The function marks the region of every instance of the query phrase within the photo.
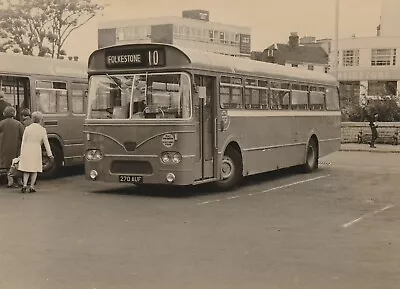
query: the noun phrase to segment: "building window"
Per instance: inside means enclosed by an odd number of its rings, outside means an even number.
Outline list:
[[[314,70],[314,65],[308,65],[308,70]]]
[[[329,72],[329,68],[330,67],[326,66],[324,68],[325,73],[328,73]]]
[[[184,36],[184,27],[183,26],[179,26],[179,34],[181,37]]]
[[[174,36],[179,36],[179,26],[175,25],[173,27],[173,32]]]
[[[292,67],[294,67],[298,68],[300,66],[297,64],[291,64]]]
[[[250,37],[246,35],[242,35],[242,43],[245,44],[249,44],[250,42]]]
[[[371,62],[371,66],[391,66],[391,65],[395,66],[396,64],[396,49],[372,49]]]
[[[359,66],[359,50],[344,50],[343,53],[343,66]]]
[[[118,30],[117,28],[117,37],[116,35],[117,40],[121,40],[121,41],[125,40],[124,37],[125,39],[125,35],[123,29],[119,28]]]
[[[209,30],[209,38],[210,42],[214,42],[214,31],[213,30]]]
[[[187,38],[191,37],[190,36],[190,32],[191,32],[189,27],[184,27],[184,36]]]
[[[219,33],[220,37],[220,43],[225,43],[225,33],[223,32],[221,32]]]
[[[269,57],[273,57],[274,55],[274,50],[272,49],[268,49],[267,52],[267,56]]]

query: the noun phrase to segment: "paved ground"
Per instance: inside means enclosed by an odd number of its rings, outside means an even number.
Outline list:
[[[380,153],[400,153],[400,145],[396,145],[378,144],[377,143],[376,148],[372,148],[367,144],[346,143],[341,145],[341,151],[364,151]]]
[[[212,193],[205,187],[168,192],[157,189],[145,191],[119,185],[86,182],[81,175],[81,169],[57,180],[43,181],[38,184],[39,192],[31,195],[23,195],[0,188],[0,289],[113,288],[230,288],[285,288],[324,289],[328,288],[397,289],[400,283],[400,197],[399,190],[400,154],[376,154],[365,152],[339,152],[321,160],[320,171],[308,175],[289,170],[248,178],[240,189],[227,193]]]

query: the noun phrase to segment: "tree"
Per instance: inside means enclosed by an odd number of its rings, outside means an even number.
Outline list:
[[[49,55],[55,59],[67,54],[63,49],[65,42],[74,31],[81,27],[94,17],[98,11],[104,9],[104,6],[92,3],[92,0],[20,0],[16,1],[8,0],[5,8],[0,9],[0,38],[4,40],[0,46],[0,50],[11,50],[17,53],[22,53],[28,55],[33,55],[44,56]]]
[[[6,7],[0,11],[0,36],[3,40],[3,50],[11,50],[16,53],[22,53],[26,55],[37,55],[44,56],[49,52],[46,46],[46,26],[48,25],[49,21],[44,0],[21,0],[17,2],[8,0]]]
[[[65,51],[62,49],[69,36],[76,30],[84,25],[94,17],[98,11],[103,10],[104,6],[98,4],[92,3],[92,0],[60,0],[56,1],[48,0],[49,4],[49,15],[51,15],[51,24],[47,36],[48,39],[51,44],[51,49],[50,47],[52,57],[57,58],[62,55],[65,55]]]

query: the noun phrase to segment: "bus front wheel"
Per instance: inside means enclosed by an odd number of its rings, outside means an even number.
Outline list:
[[[54,158],[53,162],[50,159],[47,155],[45,149],[42,153],[42,156],[43,172],[41,173],[41,177],[46,178],[52,178],[56,177],[59,172],[62,165],[62,152],[60,148],[55,144],[51,142],[50,145]]]
[[[308,144],[307,146],[306,157],[306,161],[304,165],[303,166],[303,171],[307,173],[315,171],[318,167],[318,161],[319,157],[317,141],[315,139],[311,139]]]
[[[224,154],[221,165],[221,179],[215,183],[216,188],[220,190],[228,190],[238,185],[243,177],[242,171],[243,173],[243,166],[241,154],[236,150],[232,148],[228,148]]]

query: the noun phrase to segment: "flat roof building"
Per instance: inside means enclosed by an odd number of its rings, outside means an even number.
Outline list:
[[[335,40],[333,40],[329,43],[330,49],[330,61],[331,73],[339,80],[343,107],[349,104],[358,102],[362,103],[365,98],[370,98],[374,99],[383,97],[400,95],[400,61],[399,57],[400,47],[400,30],[398,29],[400,22],[397,11],[400,9],[400,1],[396,0],[383,0],[381,18],[375,35],[370,37],[357,37],[354,35],[348,38],[343,38],[338,40],[338,52],[332,47],[336,47]],[[337,59],[337,71],[334,64]]]
[[[101,48],[107,46],[119,44],[138,43],[166,43],[184,47],[200,49],[206,51],[214,52],[227,55],[245,57],[249,57],[251,49],[251,29],[247,27],[210,22],[209,11],[197,9],[199,10],[188,10],[182,12],[182,17],[162,17],[139,19],[133,19],[109,21],[100,22],[98,28],[98,47]]]

